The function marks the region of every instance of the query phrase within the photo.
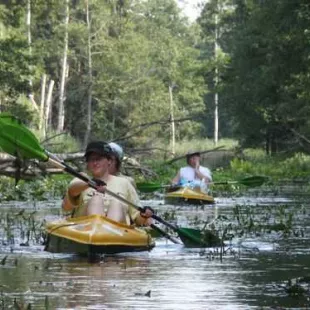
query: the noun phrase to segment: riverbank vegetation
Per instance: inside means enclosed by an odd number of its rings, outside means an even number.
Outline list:
[[[227,162],[227,158],[219,159],[216,151],[212,152],[217,159],[217,165],[212,169],[214,181],[230,181],[239,180],[246,177],[258,175],[266,177],[266,181],[261,188],[266,191],[272,192],[277,192],[279,186],[284,185],[295,185],[299,186],[299,190],[306,192],[310,191],[310,180],[308,172],[310,169],[310,156],[303,153],[296,153],[290,157],[284,156],[272,156],[266,155],[264,151],[260,149],[245,149],[242,157],[235,157]],[[68,183],[72,178],[70,175],[65,174],[61,175],[55,175],[39,176],[31,180],[20,180],[16,186],[14,178],[0,177],[0,201],[20,200],[21,201],[44,200],[61,198],[64,193]],[[171,180],[181,166],[185,165],[185,157],[171,164],[161,155],[154,156],[151,160],[148,156],[141,156],[139,159],[139,164],[154,172],[151,177],[147,178],[142,174],[138,172],[132,172],[136,182],[146,181],[150,182],[153,181],[163,184],[169,184]],[[211,189],[212,193],[216,196],[237,194],[244,193],[249,189],[241,184],[230,184],[228,185],[214,185]],[[208,160],[213,160],[203,156],[204,165],[209,166]],[[228,145],[223,142],[223,146],[234,145],[230,140]],[[201,141],[194,141],[194,144],[201,145]],[[180,151],[181,155],[184,149],[182,147]],[[183,144],[187,145],[188,141]]]

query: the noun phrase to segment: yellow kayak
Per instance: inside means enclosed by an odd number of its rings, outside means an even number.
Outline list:
[[[213,197],[204,193],[203,194],[200,190],[192,189],[188,187],[182,187],[177,190],[165,194],[165,201],[166,203],[175,204],[183,203],[190,204],[212,204],[215,202]]]
[[[97,253],[101,254],[105,253],[108,254],[124,252],[141,251],[150,251],[155,245],[154,241],[145,231],[129,225],[119,223],[100,215],[93,215],[74,218],[69,218],[47,223],[46,230],[48,236],[45,250],[51,252],[58,253],[62,252],[66,253],[89,254]]]

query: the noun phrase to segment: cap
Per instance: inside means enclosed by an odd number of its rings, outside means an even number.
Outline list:
[[[187,152],[186,157],[190,157],[194,155],[196,155],[200,156],[200,151],[197,151],[191,150]]]
[[[110,146],[112,153],[113,154],[121,161],[122,161],[124,155],[122,147],[116,143],[112,142],[111,141],[108,145]]]
[[[112,150],[110,146],[106,142],[102,141],[93,141],[95,142],[91,142],[87,145],[84,157],[87,157],[90,153],[94,153],[105,156],[109,156],[112,154]]]

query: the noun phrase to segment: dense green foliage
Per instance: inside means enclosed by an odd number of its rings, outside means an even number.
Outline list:
[[[218,42],[225,57],[217,57],[221,80],[218,89],[221,98],[222,115],[226,118],[229,114],[235,137],[239,139],[243,145],[252,146],[264,146],[268,154],[284,150],[292,152],[302,148],[306,151],[309,144],[307,137],[310,131],[309,123],[306,116],[309,108],[309,82],[306,77],[309,73],[309,27],[310,21],[309,10],[310,6],[309,1],[303,0],[292,1],[288,0],[274,0],[266,1],[250,0],[246,1],[222,0],[212,0],[205,6],[199,22],[203,29],[205,38],[209,38],[211,33],[218,27],[220,35]],[[215,24],[216,15],[219,22]]]
[[[15,182],[13,179],[1,176],[0,181],[0,202],[7,201],[28,201],[28,202],[41,200],[60,199],[64,194],[71,177],[67,175],[62,176],[56,176],[49,178],[42,178],[31,181],[19,181],[18,185],[15,186]]]
[[[169,87],[173,87],[174,118],[186,118],[190,120],[177,126],[177,136],[188,137],[199,134],[202,124],[196,120],[204,109],[203,98],[203,79],[199,72],[201,65],[198,60],[199,50],[195,47],[198,34],[197,28],[188,25],[187,21],[182,17],[175,1],[171,0],[157,0],[139,1],[135,0],[119,1],[89,1],[90,29],[88,33],[86,21],[86,7],[84,1],[70,1],[70,15],[68,31],[68,77],[66,83],[65,118],[65,127],[78,139],[82,141],[85,133],[88,112],[87,99],[90,83],[92,91],[92,119],[91,138],[99,137],[108,140],[126,137],[140,130],[140,124],[155,122],[154,126],[146,126],[141,134],[133,135],[131,141],[143,145],[151,144],[155,136],[166,140],[170,133],[170,110]],[[17,95],[23,93],[27,95],[29,91],[28,79],[32,79],[34,99],[39,103],[41,92],[40,80],[43,74],[47,74],[47,80],[55,80],[52,105],[52,127],[56,127],[61,68],[60,64],[63,56],[64,18],[65,4],[61,1],[50,2],[42,1],[32,1],[31,13],[32,18],[31,31],[32,41],[30,54],[27,42],[26,27],[22,20],[27,15],[25,2],[14,3],[14,11],[11,4],[3,5],[0,10],[5,17],[3,27],[5,35],[0,41],[4,55],[1,67],[1,76],[5,78],[10,74],[10,78],[0,85],[0,99],[3,104],[0,109],[16,113]],[[90,80],[88,47],[91,47],[91,68],[92,80]],[[29,122],[30,118],[25,112],[18,115]],[[39,113],[33,109],[32,114]],[[35,117],[32,125],[37,126],[35,122]],[[15,97],[11,94],[13,89]]]
[[[155,146],[160,143],[168,146],[170,137],[171,99],[173,102],[173,113],[176,121],[176,140],[213,137],[214,95],[219,94],[219,137],[232,137],[238,139],[242,146],[263,147],[269,155],[283,150],[291,152],[309,150],[310,125],[307,117],[309,110],[309,43],[310,5],[307,0],[272,0],[268,1],[250,0],[213,0],[206,2],[197,23],[190,24],[182,15],[175,0],[107,0],[69,1],[69,25],[65,26],[65,1],[33,1],[6,1],[0,7],[0,46],[1,53],[0,76],[0,111],[9,111],[18,116],[34,128],[39,126],[39,111],[41,99],[41,80],[44,73],[47,77],[47,90],[50,80],[56,81],[52,97],[51,118],[47,130],[51,132],[57,128],[62,65],[65,33],[68,32],[67,75],[65,86],[65,129],[81,142],[85,138],[89,120],[91,120],[90,138],[115,139],[128,146]],[[25,21],[30,12],[31,18],[30,28]],[[31,93],[36,105],[27,98]],[[31,4],[29,12],[27,3]]]

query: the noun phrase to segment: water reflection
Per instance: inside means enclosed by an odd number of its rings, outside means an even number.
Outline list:
[[[232,249],[221,258],[213,250],[189,249],[162,239],[157,239],[155,248],[150,252],[131,254],[127,253],[111,256],[101,256],[91,261],[87,258],[83,258],[72,255],[52,254],[43,251],[44,247],[39,244],[32,244],[28,247],[20,246],[21,239],[16,239],[14,244],[6,244],[5,230],[1,230],[2,245],[0,249],[0,289],[2,293],[1,300],[4,309],[12,307],[15,299],[26,304],[31,303],[34,309],[187,309],[257,309],[281,306],[286,308],[299,309],[308,303],[308,293],[295,298],[288,293],[287,283],[289,279],[310,275],[309,252],[309,211],[306,207],[306,213],[295,224],[297,228],[304,227],[304,237],[291,235],[287,240],[276,234],[269,238],[249,238],[241,241],[236,238],[232,243]],[[164,206],[161,201],[147,201],[146,205],[151,205],[162,213],[166,210],[176,210],[175,221],[184,226],[194,217],[207,220],[214,218],[215,214],[231,214],[234,204],[247,204],[257,208],[261,205],[267,205],[289,203],[293,207],[298,204],[293,198],[240,198],[231,199],[218,199],[216,206],[196,207],[192,206],[188,207]],[[50,219],[59,216],[59,201],[48,204],[36,204],[36,217]],[[34,209],[32,205],[14,203],[5,205],[0,212],[3,219],[7,211],[15,214],[23,208],[30,212]]]

